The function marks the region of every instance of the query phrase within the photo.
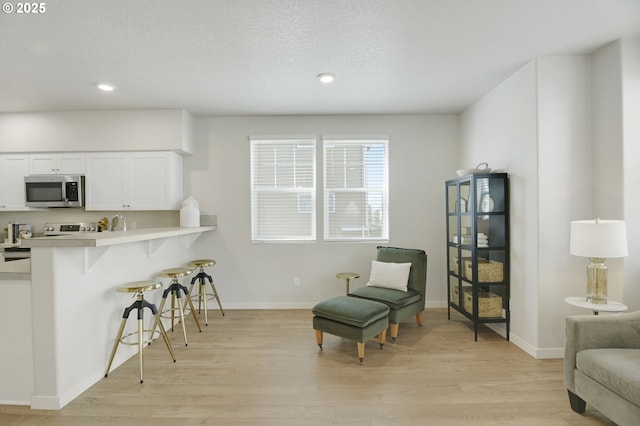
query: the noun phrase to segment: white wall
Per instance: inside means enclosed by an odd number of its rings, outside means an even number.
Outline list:
[[[248,136],[252,134],[293,134],[390,135],[390,245],[423,249],[428,253],[427,306],[445,306],[446,290],[444,181],[454,176],[457,162],[458,116],[416,116],[296,116],[196,118],[196,155],[185,158],[185,197],[191,194],[200,202],[201,214],[217,214],[218,224],[210,249],[210,256],[216,260],[215,277],[224,308],[290,308],[311,307],[320,300],[343,293],[345,284],[334,277],[338,271],[358,271],[363,277],[352,282],[352,289],[364,285],[368,279],[371,261],[375,256],[376,243],[326,243],[319,241],[313,244],[251,244],[250,239],[249,147]],[[294,276],[300,278],[301,287],[293,287]]]
[[[592,134],[593,160],[591,164],[593,169],[592,183],[593,201],[589,217],[575,218],[584,219],[599,217],[605,219],[624,219],[624,188],[623,145],[623,115],[622,92],[621,57],[620,42],[616,41],[601,48],[591,56],[592,80],[591,88],[592,100]],[[608,280],[608,295],[611,300],[626,301],[623,295],[624,259],[607,259],[605,264],[609,267]]]
[[[538,231],[537,132],[536,87],[535,83],[536,73],[535,62],[530,62],[462,113],[459,161],[460,167],[472,166],[486,160],[491,168],[508,172],[510,177],[511,277],[511,321],[510,340],[531,352],[536,343],[538,312],[537,270],[538,258],[537,245]]]
[[[593,152],[594,156],[593,166],[593,184],[594,196],[592,209],[594,214],[603,219],[622,219],[623,209],[623,181],[622,154],[623,150],[622,141],[623,122],[622,113],[623,108],[622,101],[621,62],[620,42],[614,42],[596,51],[592,56],[592,71],[593,75],[591,92],[593,100],[592,111]]]
[[[624,218],[626,223],[628,236],[637,236],[629,239],[629,256],[624,259],[624,300],[631,310],[640,310],[640,238],[636,237],[640,235],[640,198],[638,194],[638,186],[640,182],[640,40],[623,40],[621,44],[622,64],[623,144],[624,184]]]
[[[538,357],[548,357],[561,356],[565,338],[564,327],[565,315],[573,309],[563,301],[566,296],[582,296],[586,290],[586,259],[571,256],[569,252],[570,221],[592,218],[592,174],[590,71],[590,60],[588,56],[540,57],[536,62],[537,73],[536,80],[538,99],[538,213],[538,310],[536,347]],[[579,311],[575,307],[576,313],[585,314],[584,310]]]
[[[190,153],[194,151],[191,128],[194,119],[184,110],[113,110],[111,111],[78,111],[0,114],[0,152],[9,153],[27,152],[92,151],[168,150]]]
[[[640,249],[636,236],[640,235],[640,220],[635,220],[640,202],[635,194],[640,177],[640,77],[640,51],[637,41],[619,41],[606,46],[589,56],[555,57],[539,58],[525,66],[462,113],[461,125],[460,166],[469,166],[481,161],[488,161],[492,167],[505,168],[511,175],[512,217],[511,229],[512,257],[512,341],[534,356],[540,358],[562,356],[564,341],[564,321],[567,314],[586,314],[584,310],[563,303],[564,297],[584,294],[586,286],[586,260],[569,255],[569,225],[571,220],[588,219],[597,216],[609,219],[625,218],[630,244],[630,256],[624,260],[609,258],[609,295],[612,300],[621,300],[633,310],[640,306],[640,290],[637,284],[640,273],[637,259]]]

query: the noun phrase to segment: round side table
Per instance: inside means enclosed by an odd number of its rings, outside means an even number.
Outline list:
[[[585,297],[565,297],[565,302],[571,305],[583,308],[592,310],[594,315],[598,315],[600,311],[601,312],[621,312],[625,311],[629,308],[622,303],[610,300],[605,304],[596,304],[586,301]]]
[[[336,274],[336,278],[345,280],[345,287],[346,293],[348,296],[349,292],[349,284],[351,279],[356,279],[360,277],[361,276],[357,273],[351,272],[342,272]]]

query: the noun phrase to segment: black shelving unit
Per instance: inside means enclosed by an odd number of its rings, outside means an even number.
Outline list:
[[[447,251],[447,273],[448,318],[451,319],[451,309],[456,310],[473,322],[474,330],[474,339],[477,341],[479,323],[506,323],[506,339],[509,340],[510,318],[510,266],[509,243],[509,183],[507,173],[475,173],[446,181]]]

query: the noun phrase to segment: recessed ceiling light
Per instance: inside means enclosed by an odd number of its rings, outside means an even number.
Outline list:
[[[107,92],[111,92],[115,90],[117,88],[113,85],[108,83],[96,83],[96,86],[99,90]]]
[[[317,77],[321,82],[326,84],[331,83],[335,80],[335,75],[331,73],[322,73],[317,76]]]

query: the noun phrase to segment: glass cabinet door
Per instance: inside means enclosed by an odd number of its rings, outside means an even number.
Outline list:
[[[509,261],[508,178],[506,173],[477,173],[446,181],[447,223],[447,265],[448,282],[447,287],[449,314],[452,308],[474,321],[476,341],[478,323],[497,322],[506,323],[507,339],[509,334]]]

